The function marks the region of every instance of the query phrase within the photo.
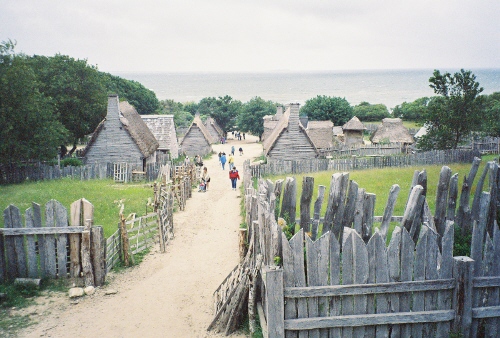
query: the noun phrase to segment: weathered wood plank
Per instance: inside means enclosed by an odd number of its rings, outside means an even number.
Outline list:
[[[7,254],[9,265],[10,278],[13,279],[17,277],[25,278],[27,277],[26,254],[24,250],[24,236],[14,236],[11,238],[6,239],[7,250]],[[15,205],[9,205],[4,212],[4,224],[5,228],[23,228],[20,211]]]
[[[295,282],[294,265],[292,248],[286,237],[282,231],[281,235],[282,237],[283,271],[284,287],[294,287],[296,283]],[[297,318],[297,301],[294,299],[286,299],[285,302],[284,316],[285,320],[288,319],[293,319]],[[289,338],[295,337],[299,336],[297,332],[285,331],[285,336]],[[294,235],[297,236],[298,234]]]
[[[323,185],[319,185],[318,188],[318,196],[314,204],[314,209],[312,225],[311,232],[311,236],[314,241],[317,237],[320,220],[320,216],[321,208],[323,203],[325,191],[326,187]]]
[[[353,221],[353,227],[356,232],[361,235],[362,234],[363,222],[363,207],[365,199],[365,193],[366,193],[365,189],[361,188],[359,188],[355,205],[355,209]]]
[[[15,236],[20,235],[18,236],[29,235],[45,235],[68,234],[78,234],[82,233],[83,229],[82,227],[73,227],[69,226],[64,228],[53,227],[31,228],[18,228],[12,229],[4,228],[0,228],[0,234],[7,236]]]
[[[400,267],[400,279],[402,282],[407,281],[412,281],[413,279],[415,245],[413,240],[406,229],[403,227],[401,227]],[[409,312],[411,308],[411,294],[406,293],[401,295],[399,302],[400,306],[399,308],[400,312]],[[411,334],[412,325],[401,325],[400,328],[401,337],[409,337]]]
[[[38,268],[38,261],[36,251],[36,240],[34,235],[27,235],[26,238],[28,265],[28,278],[35,278],[39,277]],[[33,208],[29,207],[25,212],[25,223],[26,229],[33,228],[34,226],[34,221]]]
[[[304,229],[306,233],[311,231],[310,226],[310,221],[311,217],[310,212],[312,198],[314,187],[314,178],[312,177],[304,176],[302,183],[302,192],[300,202],[300,227]]]
[[[329,242],[330,246],[329,250],[330,272],[330,286],[336,286],[340,285],[340,273],[341,269],[340,252],[340,245],[338,241],[334,236],[333,232],[329,232],[330,239]],[[341,314],[341,310],[342,302],[341,297],[330,297],[330,316],[338,316]],[[331,328],[329,332],[330,337],[341,337],[341,329],[335,328]],[[286,294],[286,288],[285,291]]]
[[[457,202],[458,192],[458,172],[451,177],[450,181],[448,198],[448,202],[446,219],[449,221],[454,221],[455,219],[455,215]]]
[[[440,236],[443,236],[446,226],[446,208],[448,204],[448,195],[451,176],[452,172],[450,168],[446,166],[443,166],[440,172],[440,174],[436,194],[436,204],[434,217],[434,221],[437,231]]]
[[[58,234],[56,238],[57,258],[58,278],[67,278],[67,261],[68,253],[67,248],[68,238],[67,234]],[[61,228],[68,228],[68,217],[66,208],[58,201],[53,200],[50,202],[54,213],[55,226]]]
[[[472,317],[472,288],[473,266],[473,260],[468,257],[460,256],[462,257],[454,257],[453,275],[457,282],[453,297],[453,309],[455,309],[455,316],[453,322],[453,331],[462,333],[466,337],[470,336]]]
[[[100,286],[104,285],[106,274],[105,246],[105,241],[104,234],[102,226],[93,226],[91,229],[91,253],[92,265],[94,277],[94,286]]]
[[[45,275],[50,278],[57,278],[57,265],[56,244],[56,240],[55,235],[51,234],[47,234],[45,236],[46,259],[45,266]],[[55,200],[50,200],[46,205],[45,210],[45,214],[46,226],[52,227],[56,227],[56,219],[54,211],[54,204]]]
[[[353,282],[356,284],[366,284],[368,280],[369,275],[368,258],[368,252],[365,244],[362,238],[356,232],[352,232],[351,237],[353,244],[354,251],[353,254],[354,267],[353,272]],[[361,295],[354,297],[354,314],[366,314],[367,308],[367,296]],[[364,335],[365,328],[361,327],[354,327],[353,330],[353,336],[358,337]]]
[[[344,213],[343,227],[346,227],[351,228],[354,220],[355,210],[358,192],[358,184],[354,181],[351,180],[349,183]]]
[[[371,193],[365,193],[365,200],[363,204],[363,216],[362,231],[361,236],[366,244],[372,236],[373,228],[373,219],[376,199],[376,195]]]
[[[394,209],[400,189],[400,187],[398,184],[394,184],[391,188],[389,192],[389,196],[388,199],[386,206],[384,210],[384,214],[381,222],[380,229],[381,234],[384,239],[387,238],[387,235]]]
[[[439,279],[448,279],[453,277],[453,256],[454,234],[454,223],[451,221],[446,221],[446,227],[441,242],[441,259],[439,271]],[[441,291],[438,293],[437,310],[447,310],[452,309],[452,291]],[[451,328],[450,323],[437,324],[437,330],[438,336],[445,336],[449,333]]]
[[[42,234],[38,234],[37,237],[38,250],[40,269],[40,276],[43,278],[47,277],[46,272],[46,268],[45,266],[47,259],[45,240],[45,238]],[[34,229],[43,229],[42,225],[42,221],[41,206],[38,204],[33,202],[31,207],[32,211],[33,219],[33,225]],[[61,228],[56,228],[59,229]]]
[[[295,223],[296,211],[296,199],[297,189],[296,182],[295,178],[291,177],[287,177],[285,181],[285,185],[283,194],[282,205],[280,216],[291,223]]]
[[[271,269],[268,267],[264,267],[263,272],[264,276],[263,277],[266,281],[266,312],[267,316],[266,319],[269,337],[285,337],[284,319],[283,276],[283,269]]]

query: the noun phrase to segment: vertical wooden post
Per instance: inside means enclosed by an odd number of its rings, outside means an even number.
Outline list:
[[[266,307],[268,334],[268,338],[278,338],[285,337],[284,326],[284,300],[283,277],[283,269],[271,269],[268,265],[264,269],[264,274],[266,289]]]
[[[91,229],[91,254],[95,286],[100,286],[104,285],[106,274],[106,265],[105,252],[106,248],[104,234],[102,226],[93,226]]]
[[[91,243],[90,231],[91,223],[88,219],[86,222],[85,229],[82,233],[81,251],[82,261],[82,266],[84,281],[85,286],[94,286],[94,278],[92,266],[91,255],[90,251]]]
[[[453,297],[453,309],[455,309],[455,318],[452,327],[454,332],[460,332],[465,337],[470,337],[470,332],[472,321],[472,288],[473,268],[474,260],[468,257],[462,256],[458,257],[454,257],[453,276],[456,280],[456,285]]]
[[[302,185],[302,192],[300,202],[300,227],[304,229],[305,232],[311,232],[310,226],[311,220],[310,210],[313,193],[314,185],[314,178],[305,176],[304,175]]]
[[[240,262],[243,262],[247,253],[246,239],[247,235],[247,229],[245,229],[241,228],[240,230],[239,228],[239,254]]]
[[[130,264],[130,259],[129,255],[130,247],[125,221],[123,214],[120,214],[120,234],[122,245],[122,251],[124,265],[128,267]]]

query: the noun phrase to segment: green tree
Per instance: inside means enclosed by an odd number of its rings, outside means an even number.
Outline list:
[[[264,132],[263,117],[267,115],[271,115],[276,113],[276,106],[277,104],[271,101],[266,101],[259,97],[254,97],[248,102],[243,104],[239,115],[237,121],[238,130],[243,132],[247,132],[259,137],[259,140]]]
[[[308,116],[309,120],[319,121],[324,120],[330,120],[337,126],[343,125],[353,117],[353,108],[345,98],[336,97],[320,96],[318,95],[317,97],[306,101],[304,106],[300,110],[301,115],[305,115]]]
[[[209,115],[214,118],[217,123],[226,134],[229,131],[233,130],[236,122],[236,118],[238,115],[242,105],[241,101],[235,100],[230,96],[226,95],[226,96],[217,98],[213,97],[204,98],[199,102],[197,111],[202,115]]]
[[[125,100],[135,107],[138,112],[145,115],[157,113],[160,109],[160,102],[157,98],[155,93],[145,87],[137,81],[124,79],[118,76],[100,72],[100,75],[109,94],[118,94],[121,101]]]
[[[160,101],[160,109],[162,114],[174,114],[175,112],[182,111],[183,109],[183,104],[170,99],[168,99]]]
[[[397,105],[393,110],[393,116],[398,117],[406,121],[422,122],[422,120],[426,114],[427,107],[432,98],[427,97],[419,98],[412,102],[404,102],[400,105]]]
[[[58,120],[51,99],[44,96],[38,89],[39,83],[34,72],[24,56],[15,56],[14,51],[15,42],[9,41],[0,43],[0,163],[20,162],[30,160],[46,160],[53,159],[57,154],[57,148],[62,145],[67,135],[66,129]]]
[[[184,111],[180,110],[182,111],[176,111],[173,113],[174,117],[174,122],[176,127],[189,127],[192,122],[194,118],[192,114],[189,112]]]
[[[353,107],[353,114],[357,117],[362,121],[379,121],[383,119],[391,116],[386,106],[382,104],[371,104],[367,102],[361,102],[361,103]]]
[[[38,78],[41,92],[44,96],[52,98],[54,105],[55,111],[61,123],[65,126],[69,133],[67,142],[71,143],[74,147],[69,151],[70,156],[76,148],[79,139],[93,132],[96,127],[106,114],[107,94],[102,80],[96,67],[89,65],[86,60],[77,60],[68,56],[58,54],[53,57],[35,56],[29,58],[30,63]]]
[[[470,71],[462,70],[452,75],[448,72],[441,74],[439,70],[435,70],[432,77],[429,80],[430,86],[439,97],[429,103],[424,120],[427,127],[428,127],[427,134],[419,139],[419,147],[425,150],[430,149],[445,149],[456,148],[473,131],[480,131],[486,115],[482,105],[482,98],[478,95],[484,90],[479,85],[474,74]]]
[[[491,94],[484,97],[484,106],[486,117],[483,129],[487,134],[493,136],[500,137],[500,92],[496,92]]]

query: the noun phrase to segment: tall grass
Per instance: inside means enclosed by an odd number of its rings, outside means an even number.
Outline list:
[[[125,184],[121,183],[117,184],[112,180],[94,180],[84,181],[68,179],[33,182],[27,182],[20,184],[0,186],[0,207],[2,211],[11,204],[16,205],[21,211],[23,218],[25,209],[30,208],[33,201],[43,206],[50,200],[54,199],[62,203],[68,210],[69,215],[70,204],[81,198],[85,198],[94,205],[94,225],[103,225],[105,237],[108,237],[116,231],[119,218],[119,210],[118,201],[123,199],[125,216],[131,213],[135,213],[139,216],[146,214],[146,205],[149,198],[153,198],[153,190],[150,184]],[[0,216],[0,227],[4,227],[4,219]],[[150,206],[148,212],[152,211]]]

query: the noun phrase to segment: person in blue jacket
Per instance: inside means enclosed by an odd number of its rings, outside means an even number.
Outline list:
[[[223,152],[220,159],[223,171],[225,168],[226,158],[226,154]]]

